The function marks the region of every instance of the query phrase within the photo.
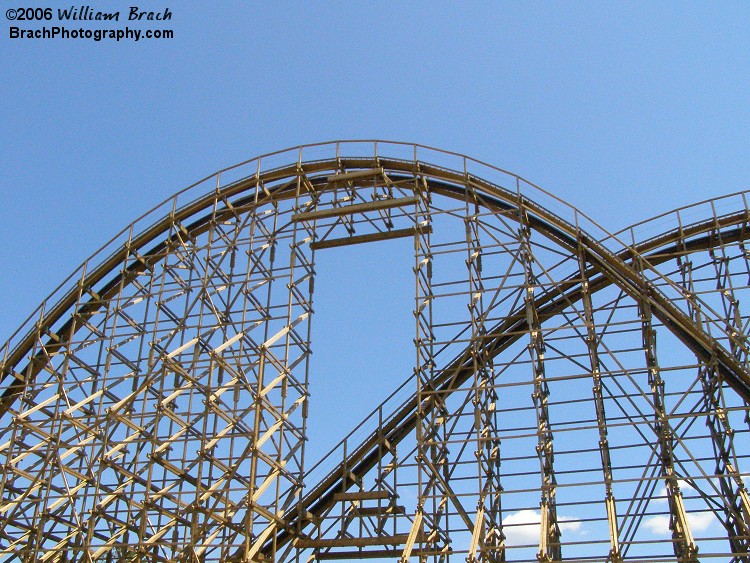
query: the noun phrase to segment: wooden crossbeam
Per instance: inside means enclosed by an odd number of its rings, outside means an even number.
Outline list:
[[[313,220],[336,217],[358,213],[384,210],[399,207],[414,205],[419,202],[419,198],[415,196],[409,196],[402,198],[395,198],[381,199],[362,203],[303,212],[292,215],[292,221],[296,222]]]
[[[410,227],[410,228],[390,230],[386,231],[326,240],[311,243],[310,247],[314,250],[352,245],[357,244],[400,238],[411,237],[419,233],[432,233],[431,227],[422,228]]]
[[[380,491],[360,491],[340,493],[336,493],[334,496],[334,502],[343,501],[375,500],[382,499],[388,499],[392,498],[392,493],[382,490]]]
[[[408,538],[409,534],[394,534],[396,535],[369,537],[352,537],[324,539],[306,539],[300,538],[297,542],[297,547],[302,548],[324,548],[347,547],[362,547],[378,545],[401,545],[405,544]]]

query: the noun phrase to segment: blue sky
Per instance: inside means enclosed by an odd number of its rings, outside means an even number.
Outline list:
[[[111,43],[10,40],[5,19],[0,37],[0,97],[3,107],[0,123],[0,263],[0,341],[13,331],[27,315],[71,270],[126,224],[178,190],[216,170],[260,154],[299,144],[345,138],[378,138],[416,142],[464,153],[520,174],[576,206],[612,230],[681,205],[748,188],[750,119],[750,9],[746,3],[449,2],[190,2],[149,1],[141,4],[173,11],[174,40]],[[380,306],[381,326],[409,322],[408,310]],[[354,275],[374,261],[387,268],[388,259],[382,256],[351,258],[347,275]],[[322,279],[329,301],[346,302],[331,278]],[[128,1],[90,2],[94,8],[127,10]],[[370,294],[384,294],[396,287],[387,275]],[[360,303],[364,293],[347,292],[351,304]],[[62,3],[44,0],[39,5],[56,7]]]

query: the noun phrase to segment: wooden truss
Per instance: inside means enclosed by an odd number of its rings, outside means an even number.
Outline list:
[[[241,562],[385,559],[396,561],[541,562],[750,561],[750,500],[745,484],[750,459],[750,389],[748,207],[744,192],[680,209],[612,235],[573,207],[515,175],[465,157],[417,145],[382,142],[338,142],[273,153],[220,172],[187,189],[134,223],[85,263],[13,335],[2,350],[0,410],[0,560],[30,562]],[[365,250],[391,238],[412,241],[407,265],[414,275],[414,362],[403,383],[329,453],[320,457],[307,443],[308,404],[315,386],[308,380],[315,338],[313,301],[317,254],[356,244]]]

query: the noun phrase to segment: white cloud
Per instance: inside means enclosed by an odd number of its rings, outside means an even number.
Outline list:
[[[692,532],[702,532],[709,528],[716,519],[713,513],[709,511],[703,512],[691,512],[687,513],[688,524]],[[643,524],[655,535],[664,536],[670,536],[671,532],[669,528],[670,516],[663,515],[659,515],[648,518]]]
[[[503,519],[503,530],[506,536],[506,543],[509,545],[518,545],[538,543],[540,536],[540,531],[541,515],[539,511],[526,509],[510,514]]]
[[[654,502],[666,503],[668,499],[666,486],[662,486],[656,493],[653,497]],[[678,479],[678,484],[680,489],[683,494],[689,491],[694,491],[695,489],[685,481]]]
[[[701,532],[706,530],[716,519],[714,514],[709,511],[704,512],[692,512],[687,514],[688,522],[692,531],[695,532]]]
[[[658,516],[654,516],[649,518],[644,521],[644,526],[651,531],[654,535],[670,535],[669,524],[670,520],[668,516],[660,515]]]
[[[561,532],[569,531],[578,533],[585,534],[580,521],[572,517],[563,516],[559,518],[559,525]]]
[[[537,510],[525,509],[510,514],[503,518],[503,530],[506,536],[506,545],[524,545],[531,544],[535,545],[539,543],[540,535],[541,513]],[[583,533],[581,529],[581,522],[573,517],[561,516],[559,519],[559,525],[561,532]]]
[[[709,511],[704,511],[700,512],[687,512],[688,523],[692,532],[703,532],[716,520],[715,515]],[[669,516],[663,515],[657,515],[649,518],[644,521],[645,527],[655,535],[664,536],[671,536],[671,532],[669,529]],[[668,499],[666,486],[662,486],[653,496],[653,502],[667,505]],[[680,489],[683,494],[689,494],[696,490],[687,482],[680,479],[678,483]]]

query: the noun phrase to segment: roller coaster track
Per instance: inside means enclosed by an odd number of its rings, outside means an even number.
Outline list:
[[[220,172],[185,190],[129,227],[75,272],[6,344],[2,364],[2,505],[0,509],[0,557],[25,561],[271,561],[372,558],[489,561],[748,561],[750,505],[743,481],[750,396],[747,324],[739,305],[750,284],[750,267],[745,249],[749,216],[744,193],[674,211],[613,236],[577,210],[517,176],[460,155],[415,145],[381,142],[339,142],[281,151]],[[386,402],[311,470],[305,470],[305,435],[315,253],[341,246],[401,238],[414,240],[416,363],[413,376]],[[507,485],[537,473],[538,487]],[[576,469],[559,470],[560,456],[579,460]],[[567,433],[593,441],[588,449],[567,438]],[[663,228],[640,242],[636,231]],[[657,353],[657,342],[668,342],[668,352]]]
[[[337,492],[347,489],[375,466],[379,455],[379,448],[384,436],[391,444],[396,444],[416,426],[418,407],[415,397],[384,422],[374,434],[357,446],[351,449],[352,453],[325,479],[312,488],[292,513],[318,515],[330,508]],[[681,229],[676,229],[648,242],[623,251],[617,257],[625,264],[633,261],[635,256],[643,256],[650,264],[655,266],[673,257],[680,250],[675,244],[687,236],[691,236],[688,253],[712,248],[720,231],[725,242],[746,240],[748,215],[745,211],[717,220],[713,219],[692,226],[688,233]],[[537,298],[536,305],[541,322],[555,316],[572,303],[580,301],[583,293],[581,279],[574,274],[556,289]],[[499,335],[488,344],[488,355],[494,356],[500,353],[526,333],[528,326],[525,310],[519,308],[502,322],[491,329],[490,334]],[[469,349],[463,354],[457,358],[436,378],[434,383],[443,393],[449,394],[473,375]],[[592,269],[584,276],[589,279],[589,291],[594,292],[614,283],[613,279]],[[293,534],[286,530],[276,541],[276,545],[290,540]],[[742,389],[746,384],[740,383],[737,388]],[[422,410],[429,409],[431,405],[424,405]]]

